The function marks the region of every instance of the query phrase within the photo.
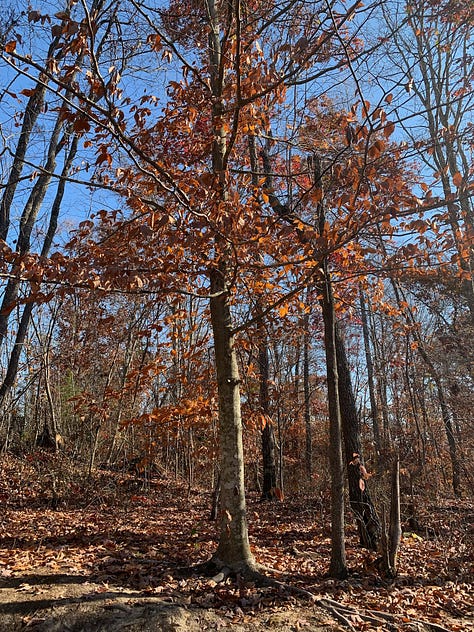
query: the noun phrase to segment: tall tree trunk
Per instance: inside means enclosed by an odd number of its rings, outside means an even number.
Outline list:
[[[57,156],[60,149],[60,138],[64,125],[64,120],[58,115],[49,145],[47,159],[44,167],[44,171],[38,178],[30,193],[21,215],[18,239],[16,246],[16,251],[22,256],[30,251],[30,240],[34,225],[52,178],[52,174],[55,169]],[[18,296],[21,281],[15,278],[16,265],[12,265],[12,275],[7,284],[4,293],[0,310],[0,345],[6,336],[10,311]]]
[[[11,207],[24,165],[24,163],[30,140],[31,134],[42,109],[48,84],[48,78],[44,73],[40,73],[38,81],[29,98],[25,110],[19,138],[9,175],[0,204],[0,239],[6,241],[8,236],[10,220]],[[48,52],[48,58],[52,59],[56,49],[56,56],[59,38],[55,37],[53,40]]]
[[[417,344],[417,349],[429,372],[436,386],[437,393],[447,440],[452,470],[452,485],[455,496],[460,496],[461,492],[461,480],[460,482],[461,471],[455,435],[453,429],[452,417],[445,392],[445,388],[442,379],[427,350],[416,323],[415,319],[407,301],[400,283],[396,279],[391,279],[392,285],[398,305],[405,318],[408,325],[410,325],[413,337]]]
[[[217,565],[228,567],[235,571],[254,564],[254,559],[250,549],[247,526],[244,481],[244,464],[242,438],[241,410],[238,368],[232,333],[229,297],[225,287],[225,277],[221,270],[214,270],[211,275],[211,291],[214,296],[210,301],[212,330],[213,330],[219,406],[221,493],[220,497],[219,520],[220,535],[218,548],[213,559]]]
[[[276,449],[275,429],[271,420],[269,406],[269,364],[268,341],[262,316],[263,308],[261,297],[258,298],[256,311],[259,316],[257,337],[258,343],[259,385],[259,403],[260,409],[265,419],[265,423],[262,429],[261,436],[263,476],[261,500],[272,500],[276,498],[277,480]],[[252,173],[252,182],[256,188],[258,185],[258,165],[255,142],[255,136],[249,135],[249,154]]]
[[[363,479],[361,467],[362,461],[362,454],[360,436],[360,426],[356,403],[352,386],[350,370],[343,341],[335,313],[330,317],[334,319],[334,343],[337,362],[337,395],[339,403],[342,429],[348,473],[350,502],[359,528],[360,543],[365,547],[376,550],[380,531],[380,522],[370,497],[367,486]],[[295,227],[295,232],[302,244],[307,245],[307,239],[300,229],[291,210],[280,203],[273,189],[270,160],[267,151],[262,151],[263,164],[269,201],[273,209],[279,217]],[[324,276],[317,284],[317,290],[321,296],[320,304],[328,319],[328,306],[324,304],[327,289],[325,285],[327,280]],[[322,188],[321,172],[318,157],[313,155],[310,162],[314,167],[313,179],[318,186]],[[320,233],[323,234],[325,221],[324,204],[320,202],[317,209]],[[319,266],[323,265],[327,266],[327,260],[321,262],[318,258],[316,250],[313,254],[314,262]],[[355,467],[354,462],[357,457],[359,464]],[[332,288],[329,289],[332,301]]]
[[[311,427],[310,390],[309,352],[310,342],[309,321],[310,323],[309,313],[305,313],[303,321],[304,330],[303,339],[303,375],[304,397],[304,410],[305,432],[305,458],[306,472],[309,479],[312,479],[312,431]]]
[[[24,308],[17,331],[14,345],[9,358],[7,370],[4,379],[0,386],[0,407],[3,406],[6,397],[10,390],[13,386],[17,375],[20,357],[23,349],[25,340],[27,335],[34,306],[34,302],[27,302]],[[52,243],[57,230],[57,226],[59,214],[65,190],[66,179],[69,174],[77,151],[78,143],[78,139],[75,135],[72,140],[70,149],[62,169],[61,175],[56,193],[51,209],[49,223],[46,235],[43,244],[41,252],[41,257],[48,257]]]
[[[397,564],[398,552],[402,534],[401,523],[400,500],[400,486],[399,477],[400,473],[399,460],[398,455],[393,464],[391,474],[390,510],[388,520],[384,512],[383,520],[382,543],[381,547],[382,551],[381,570],[385,578],[392,579],[396,577],[398,569]]]
[[[338,367],[338,386],[347,473],[349,486],[349,494],[350,504],[355,517],[358,529],[360,544],[366,548],[373,550],[377,550],[381,527],[379,518],[371,499],[367,483],[364,479],[364,475],[362,470],[363,460],[359,417],[352,385],[351,374],[344,342],[339,326],[336,322],[335,335],[335,343]]]
[[[436,386],[437,393],[441,411],[441,414],[445,430],[452,470],[452,486],[455,496],[461,496],[461,469],[459,459],[456,438],[453,429],[453,424],[451,412],[447,402],[444,385],[440,376],[423,345],[419,343],[418,350],[426,365]]]
[[[277,491],[276,444],[274,428],[269,413],[269,391],[268,393],[269,373],[268,349],[265,333],[260,325],[259,346],[259,400],[261,412],[266,420],[261,432],[263,465],[263,480],[261,500],[274,500],[277,496]]]
[[[347,576],[345,541],[344,500],[344,472],[342,438],[341,404],[338,373],[339,369],[336,343],[337,325],[331,276],[329,266],[328,255],[320,261],[320,275],[319,288],[324,328],[324,342],[326,365],[329,424],[329,460],[331,480],[331,557],[329,573],[332,577],[343,578]],[[324,198],[321,165],[319,157],[314,155],[312,162],[314,169],[313,177],[315,185],[321,188],[321,200],[317,205],[317,218],[320,238],[324,239],[326,228],[326,212]]]
[[[374,441],[377,458],[377,462],[379,462],[381,452],[380,423],[380,419],[379,408],[377,403],[374,374],[374,370],[370,340],[367,311],[364,292],[361,285],[359,288],[359,294],[361,317],[364,346],[366,361],[367,373],[371,411]]]
[[[336,322],[331,282],[327,268],[325,263],[325,275],[323,289],[323,295],[321,301],[324,325],[324,339],[327,374],[327,386],[330,430],[329,435],[329,457],[331,476],[331,559],[329,572],[332,577],[343,578],[347,575],[344,528],[344,473],[341,434],[341,421],[338,379],[338,366],[336,350],[335,329]]]
[[[277,482],[276,453],[276,441],[274,428],[271,421],[268,417],[262,432],[262,445],[263,467],[263,482],[261,500],[273,500],[278,497]]]
[[[244,570],[256,566],[249,544],[244,483],[244,464],[238,363],[235,350],[230,303],[228,261],[231,256],[228,243],[216,236],[215,266],[210,270],[210,285],[211,293],[210,306],[215,355],[215,360],[219,407],[219,433],[221,488],[218,522],[220,534],[218,547],[212,561],[218,566],[228,567],[234,571]],[[224,75],[220,26],[218,14],[217,0],[207,0],[209,31],[210,86],[213,97],[212,113],[214,137],[212,156],[212,170],[217,180],[219,189],[218,198],[220,202],[228,202],[226,157],[227,147],[227,132],[223,124],[224,120],[222,98]]]

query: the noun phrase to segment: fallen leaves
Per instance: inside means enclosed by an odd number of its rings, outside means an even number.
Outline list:
[[[36,575],[55,576],[59,574],[80,576],[96,583],[102,592],[134,590],[166,600],[219,610],[229,621],[244,623],[255,612],[280,612],[293,606],[294,598],[273,588],[261,589],[249,584],[227,580],[217,583],[189,569],[192,565],[209,559],[215,550],[215,525],[203,519],[208,513],[209,494],[197,492],[190,497],[187,487],[172,479],[158,478],[139,490],[119,473],[109,473],[109,488],[117,493],[93,505],[86,497],[86,506],[73,506],[55,511],[48,507],[38,480],[29,480],[28,471],[23,467],[21,479],[4,471],[0,483],[1,492],[8,498],[0,527],[0,582],[18,581],[17,591],[37,595],[38,586],[28,578]],[[252,549],[258,561],[276,571],[279,580],[311,592],[318,598],[339,604],[342,614],[356,631],[384,628],[383,614],[395,617],[401,631],[413,621],[423,619],[456,630],[462,630],[464,620],[474,612],[473,586],[474,564],[471,540],[473,508],[467,501],[427,510],[420,518],[426,532],[405,532],[400,553],[400,575],[391,585],[382,582],[374,564],[375,556],[358,547],[356,529],[349,527],[347,554],[351,571],[349,580],[337,581],[326,578],[329,557],[328,518],[318,499],[307,497],[287,499],[279,503],[258,503],[258,498],[249,495],[250,534]],[[302,619],[298,624],[301,629],[307,627]],[[18,463],[10,465],[18,471]]]

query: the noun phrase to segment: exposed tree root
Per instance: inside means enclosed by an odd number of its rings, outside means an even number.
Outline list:
[[[240,563],[232,567],[226,565],[216,558],[212,558],[205,562],[187,569],[180,569],[180,573],[191,574],[203,574],[210,577],[210,580],[218,584],[223,582],[230,577],[238,581],[249,582],[260,588],[276,588],[282,593],[286,593],[294,595],[315,603],[316,598],[313,593],[304,589],[291,585],[268,576],[268,574],[284,575],[281,571],[255,563]]]
[[[382,624],[387,626],[395,632],[399,629],[399,616],[391,613],[370,610],[362,611],[350,606],[346,606],[327,598],[317,599],[316,604],[326,609],[338,620],[344,625],[350,629],[355,630],[348,617],[357,617],[363,620],[364,622],[373,624],[378,627]],[[414,625],[420,625],[433,632],[450,632],[449,630],[438,624],[416,619],[410,619],[410,623]]]
[[[350,629],[354,629],[350,621],[349,617],[357,617],[368,623],[373,624],[378,627],[387,623],[388,622],[389,627],[395,631],[399,628],[394,623],[396,618],[388,613],[381,613],[374,611],[362,611],[350,606],[346,606],[327,598],[323,598],[316,601],[318,605],[326,609],[338,620]]]
[[[280,571],[251,562],[241,563],[233,567],[227,566],[218,559],[214,558],[191,568],[186,572],[205,574],[216,584],[222,583],[228,578],[232,578],[239,582],[248,582],[260,588],[276,588],[279,592],[294,595],[308,601],[326,610],[339,622],[350,631],[356,629],[350,620],[358,620],[373,625],[375,629],[383,626],[395,632],[399,629],[399,615],[372,610],[360,610],[351,606],[344,605],[328,598],[318,598],[311,592],[268,576],[268,573],[282,575]],[[433,632],[451,632],[438,624],[414,619],[409,621],[414,625],[420,625]]]
[[[355,629],[349,620],[336,608],[328,604],[320,603],[318,600],[317,605],[322,607],[330,613],[335,619],[341,623],[346,627],[351,630],[355,630]]]
[[[291,585],[268,576],[266,573],[279,574],[283,574],[279,571],[259,564],[240,564],[235,568],[220,565],[219,561],[214,560],[213,563],[219,569],[217,574],[212,577],[212,580],[219,583],[230,577],[234,577],[238,580],[251,583],[260,588],[275,588],[284,593],[289,593],[313,602],[316,600],[315,596],[310,592],[301,588]]]

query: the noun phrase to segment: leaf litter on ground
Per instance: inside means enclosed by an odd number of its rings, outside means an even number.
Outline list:
[[[128,474],[99,470],[85,483],[65,480],[62,502],[52,510],[48,480],[41,480],[35,467],[25,460],[4,455],[1,465],[0,494],[3,503],[0,530],[0,611],[17,598],[18,614],[26,618],[21,625],[36,626],[44,625],[43,596],[55,585],[61,588],[51,594],[51,607],[57,598],[66,604],[70,587],[76,582],[82,589],[70,592],[69,598],[93,601],[98,597],[112,600],[124,616],[131,603],[145,605],[154,601],[218,614],[222,624],[241,625],[250,630],[261,618],[280,613],[293,613],[292,629],[307,628],[308,607],[288,592],[272,588],[263,588],[238,580],[218,584],[191,569],[210,558],[217,545],[215,524],[207,520],[211,494],[201,490],[190,490],[186,484],[164,474],[146,482]],[[356,531],[348,522],[347,552],[350,574],[344,582],[327,578],[330,549],[329,518],[321,499],[310,495],[289,497],[282,502],[260,503],[256,494],[249,493],[249,528],[253,552],[258,562],[275,570],[278,581],[311,592],[320,605],[326,605],[329,612],[322,616],[332,627],[319,629],[421,629],[413,623],[421,620],[432,626],[425,629],[469,630],[473,621],[474,607],[473,587],[474,577],[474,503],[449,499],[427,507],[419,516],[420,532],[406,531],[403,536],[399,564],[399,575],[390,585],[378,576],[374,554],[358,547]],[[130,603],[116,602],[117,594]]]

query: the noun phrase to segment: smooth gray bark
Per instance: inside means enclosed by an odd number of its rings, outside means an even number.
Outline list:
[[[214,265],[210,271],[210,287],[211,291],[210,308],[214,345],[219,407],[219,434],[221,489],[218,517],[219,533],[219,544],[212,561],[218,566],[228,567],[234,571],[239,571],[254,567],[255,563],[250,548],[248,535],[244,481],[244,469],[239,372],[232,331],[228,262],[231,256],[228,244],[216,236],[216,252]],[[228,200],[225,162],[227,133],[222,124],[223,118],[222,99],[224,75],[222,68],[221,36],[217,0],[207,0],[209,27],[209,55],[211,79],[210,85],[213,96],[213,112],[214,140],[212,156],[212,170],[217,179],[219,188],[219,199],[224,202]]]

